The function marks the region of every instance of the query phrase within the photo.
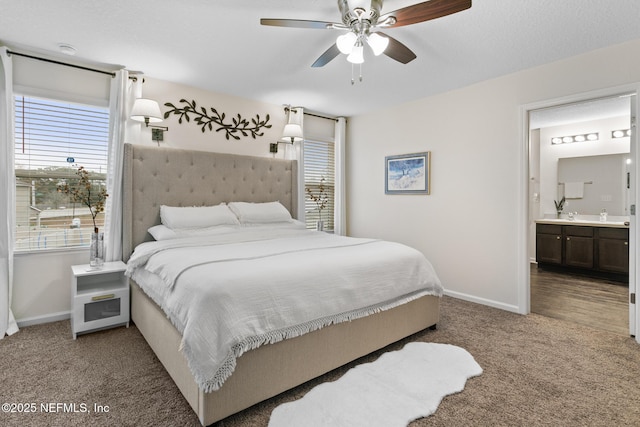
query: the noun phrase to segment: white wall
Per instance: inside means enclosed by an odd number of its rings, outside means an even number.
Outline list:
[[[250,137],[239,140],[226,140],[223,132],[203,132],[192,123],[178,124],[177,116],[173,116],[158,125],[169,126],[169,131],[164,133],[163,146],[259,156],[274,156],[269,153],[269,143],[274,142],[280,137],[285,121],[285,115],[283,106],[260,103],[245,99],[222,94],[208,92],[190,87],[146,77],[141,91],[144,97],[159,100],[163,112],[168,109],[162,105],[166,102],[173,102],[176,106],[181,98],[195,99],[198,105],[216,108],[220,113],[224,112],[229,117],[234,117],[239,113],[242,117],[250,119],[258,113],[263,120],[268,113],[272,127],[264,130],[264,136],[254,139]],[[24,325],[68,318],[70,309],[71,265],[88,263],[88,249],[76,249],[71,251],[42,253],[24,253],[15,255],[12,310],[19,324]],[[128,142],[139,144],[157,144],[151,138],[151,133],[149,129],[132,121],[134,131],[133,136]],[[281,151],[275,157],[284,157],[283,145],[280,144]],[[77,80],[79,76],[75,72],[72,78]]]
[[[163,104],[169,102],[178,107],[185,106],[178,101],[183,98],[190,101],[195,100],[198,107],[205,107],[210,113],[210,108],[214,108],[221,114],[226,113],[225,123],[231,123],[232,119],[239,114],[245,119],[250,120],[258,115],[264,120],[269,114],[271,128],[263,128],[264,136],[254,139],[249,136],[239,140],[226,140],[224,131],[216,132],[207,130],[203,133],[200,127],[194,123],[195,116],[191,115],[191,122],[179,124],[177,115],[173,114],[163,122],[157,125],[169,126],[169,131],[164,133],[164,139],[160,146],[258,156],[274,156],[269,151],[269,143],[276,142],[282,135],[282,130],[286,121],[284,106],[262,103],[238,97],[205,91],[192,87],[146,77],[145,82],[142,86],[142,97],[158,100],[163,114],[170,109]],[[151,138],[150,130],[142,126],[139,140],[131,142],[145,144],[156,144]],[[280,144],[279,151],[276,157],[282,157],[284,152],[284,145]]]
[[[521,176],[527,170],[521,156],[524,151],[520,120],[520,109],[523,105],[640,81],[640,39],[630,42],[483,82],[468,87],[349,119],[347,142],[347,209],[349,235],[372,236],[406,243],[421,250],[431,261],[439,275],[448,294],[515,311],[519,310],[519,253],[526,253],[518,239],[522,211]],[[384,195],[384,156],[431,150],[432,195]]]

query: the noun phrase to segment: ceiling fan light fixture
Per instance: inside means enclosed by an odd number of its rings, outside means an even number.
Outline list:
[[[364,51],[363,46],[361,43],[357,43],[353,48],[352,52],[351,52],[347,58],[348,61],[354,64],[362,64],[364,61]]]
[[[387,27],[395,25],[397,22],[397,18],[394,16],[388,16],[383,19],[380,19],[376,25],[379,27]]]
[[[348,55],[351,54],[357,40],[356,34],[350,31],[337,37],[336,44],[341,53]]]
[[[375,56],[379,56],[381,54],[385,51],[389,43],[389,38],[376,33],[372,33],[368,36],[367,41],[373,52]]]
[[[416,54],[402,43],[383,33],[376,33],[378,29],[406,26],[435,19],[463,11],[471,7],[472,0],[424,0],[389,13],[381,14],[384,0],[337,0],[339,10],[341,17],[341,22],[331,22],[315,20],[297,19],[260,19],[261,25],[296,28],[343,30],[336,40],[311,66],[315,68],[324,66],[342,53],[346,55],[348,62],[359,65],[364,62],[364,44],[368,44],[376,56],[383,54],[400,63],[406,64],[416,59]]]

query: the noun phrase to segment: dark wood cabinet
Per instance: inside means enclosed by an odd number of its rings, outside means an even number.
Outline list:
[[[543,224],[536,224],[536,259],[539,265],[570,270],[578,272],[603,276],[622,281],[628,281],[629,261],[629,247],[628,240],[629,232],[627,228],[602,227],[569,225]]]
[[[594,268],[594,231],[593,227],[572,226],[563,226],[564,236],[564,264],[568,266],[582,268],[590,269]]]
[[[601,270],[628,274],[629,270],[629,236],[628,229],[622,229],[612,228],[608,229],[602,228],[599,230],[598,249],[598,265]]]
[[[536,260],[540,263],[546,263],[560,265],[562,264],[563,251],[562,232],[562,226],[558,225],[537,224],[536,245]]]

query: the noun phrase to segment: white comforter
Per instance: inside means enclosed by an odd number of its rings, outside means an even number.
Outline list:
[[[183,337],[182,348],[198,385],[205,391],[217,390],[234,370],[237,357],[253,348],[303,334],[331,324],[358,318],[405,303],[425,295],[442,295],[442,287],[431,265],[421,253],[404,245],[378,240],[342,237],[319,232],[289,229],[269,230],[247,228],[222,231],[218,235],[199,238],[186,238],[144,243],[138,246],[129,260],[127,272],[164,311]]]

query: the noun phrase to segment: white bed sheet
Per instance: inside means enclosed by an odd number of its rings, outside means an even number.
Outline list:
[[[205,391],[217,390],[234,370],[237,358],[246,351],[266,344],[301,335],[328,325],[358,318],[408,302],[425,295],[442,296],[442,286],[432,266],[420,252],[401,244],[377,240],[352,238],[311,231],[288,229],[239,228],[221,230],[220,234],[203,238],[187,238],[145,243],[138,246],[129,260],[127,273],[164,311],[183,337],[181,346],[199,387]]]

